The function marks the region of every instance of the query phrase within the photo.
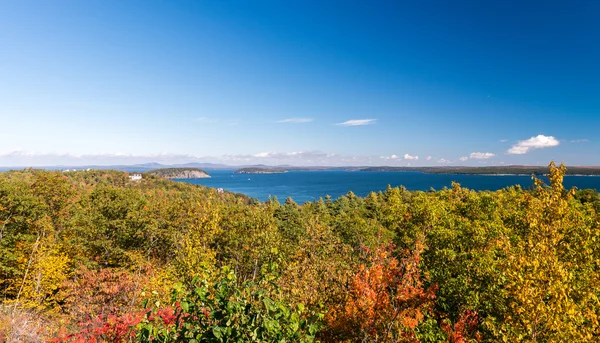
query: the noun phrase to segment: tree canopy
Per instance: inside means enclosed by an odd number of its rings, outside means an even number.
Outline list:
[[[600,237],[599,220],[600,198],[594,190],[565,190],[561,182],[567,168],[549,164],[549,186],[534,178],[531,190],[513,186],[494,192],[469,190],[455,183],[440,191],[410,192],[401,187],[372,193],[362,199],[351,192],[337,199],[326,198],[300,205],[288,198],[283,204],[274,198],[262,204],[245,196],[147,175],[140,181],[130,181],[126,173],[114,171],[85,171],[66,173],[37,170],[12,171],[0,174],[0,341],[19,342],[372,342],[588,342],[600,340]]]

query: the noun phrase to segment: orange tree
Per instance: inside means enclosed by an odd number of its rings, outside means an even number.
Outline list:
[[[329,327],[324,335],[328,341],[353,342],[359,341],[380,342],[418,342],[415,330],[425,317],[425,312],[429,310],[435,297],[436,286],[424,287],[420,272],[419,265],[421,246],[417,244],[417,249],[400,260],[390,255],[391,247],[378,247],[370,253],[369,261],[370,265],[361,265],[359,271],[351,282],[348,296],[345,302],[338,307],[331,310],[328,315],[327,320]]]

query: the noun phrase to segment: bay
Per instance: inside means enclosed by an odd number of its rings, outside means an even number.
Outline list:
[[[365,196],[374,191],[385,190],[389,184],[393,187],[403,186],[410,190],[417,190],[426,191],[432,189],[439,190],[445,187],[450,187],[453,181],[460,183],[462,187],[478,190],[497,190],[517,184],[526,189],[531,188],[533,183],[531,176],[523,175],[474,175],[452,174],[427,174],[419,172],[359,172],[337,171],[291,171],[286,173],[266,174],[233,174],[234,170],[207,170],[212,178],[198,179],[176,179],[175,181],[192,183],[244,194],[264,202],[275,195],[282,203],[288,196],[298,203],[316,200],[327,195],[336,198],[351,191],[359,196]],[[600,191],[600,176],[566,176],[564,180],[565,187],[569,188],[574,186],[580,189],[592,188]],[[547,178],[541,177],[544,182],[548,183]]]

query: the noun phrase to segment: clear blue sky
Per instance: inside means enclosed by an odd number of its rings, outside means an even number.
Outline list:
[[[256,163],[310,165],[422,165],[547,164],[551,159],[573,165],[600,165],[600,0],[557,1],[289,1],[98,1],[20,1],[0,0],[0,165],[24,165],[208,161],[235,164]]]

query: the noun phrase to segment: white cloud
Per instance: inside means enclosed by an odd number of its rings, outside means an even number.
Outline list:
[[[241,159],[253,158],[264,159],[279,159],[281,160],[286,159],[305,160],[323,158],[331,158],[337,156],[336,154],[329,154],[318,151],[307,151],[305,152],[301,151],[299,152],[262,152],[251,155],[228,155],[228,157],[233,157]]]
[[[537,135],[539,136],[532,137],[526,140],[520,141],[516,144],[511,147],[507,152],[509,154],[525,154],[533,149],[545,148],[557,146],[561,143],[554,137],[552,136]]]
[[[474,152],[469,155],[469,158],[474,159],[488,159],[495,156],[495,154],[493,153],[485,152]]]
[[[377,164],[377,161],[385,160],[390,162],[395,161],[400,161],[401,157],[397,155],[385,156],[363,156],[341,155],[333,153],[327,153],[319,151],[274,152],[265,151],[253,154],[225,155],[218,159],[221,163],[240,165],[264,164],[273,166],[278,165],[309,166],[363,166]]]
[[[0,165],[17,167],[22,166],[53,166],[68,165],[72,166],[89,165],[129,165],[153,162],[175,164],[179,163],[198,162],[200,158],[187,154],[173,154],[169,153],[143,154],[121,153],[123,152],[109,153],[75,154],[71,153],[39,152],[35,152],[19,150],[15,150],[4,153],[0,153]]]
[[[588,143],[591,141],[588,139],[575,139],[577,140],[572,140],[569,142],[574,143]]]
[[[507,152],[507,154],[525,154],[531,149],[528,147],[526,147],[515,145],[514,146],[510,148]]]
[[[379,158],[389,160],[391,159],[392,160],[399,159],[400,157],[394,154],[390,156],[382,156]]]
[[[420,158],[417,156],[411,156],[411,155],[407,153],[407,154],[404,155],[404,159],[407,160],[417,160]]]
[[[440,159],[436,162],[440,163],[445,164],[451,163],[451,161],[443,158]]]
[[[502,139],[499,141],[503,143],[508,142],[508,139]]]
[[[460,161],[467,161],[468,159],[468,157],[464,156],[462,157],[460,157]]]
[[[315,119],[309,118],[289,118],[285,119],[277,121],[279,123],[308,123],[313,121]]]
[[[0,151],[0,167],[27,167],[50,166],[98,166],[131,165],[155,162],[167,165],[191,163],[231,163],[235,165],[244,164],[263,163],[272,165],[285,164],[290,164],[302,166],[317,165],[347,165],[340,160],[344,157],[333,153],[326,153],[318,151],[272,152],[267,151],[254,154],[240,155],[205,156],[201,157],[189,154],[156,153],[140,154],[118,152],[114,153],[101,153],[83,154],[27,151],[19,149],[4,152]],[[344,156],[352,161],[352,165],[365,165],[369,159],[365,156]]]
[[[263,152],[259,153],[252,155],[252,157],[263,158],[269,157],[272,153],[270,152]]]
[[[359,126],[370,125],[375,123],[376,119],[356,119],[352,120],[349,120],[341,123],[337,123],[336,125],[345,126]]]
[[[427,156],[426,159],[428,161],[430,161],[432,158],[432,156]]]
[[[401,157],[397,155],[394,155],[390,156],[380,156],[379,158],[386,160],[396,160],[400,158]]]

